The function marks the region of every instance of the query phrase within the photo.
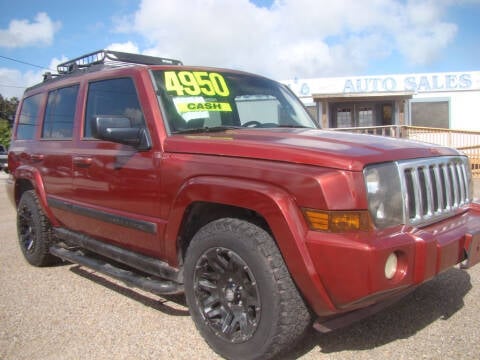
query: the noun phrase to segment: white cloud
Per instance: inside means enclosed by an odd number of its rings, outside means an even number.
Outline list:
[[[47,14],[43,12],[37,14],[32,22],[24,19],[20,20],[12,20],[9,25],[8,29],[4,30],[0,29],[0,47],[16,48],[29,46],[46,45],[52,44],[55,32],[59,30],[61,26],[61,22],[53,22]]]
[[[400,26],[396,35],[398,49],[411,64],[427,64],[434,60],[440,51],[448,46],[449,43],[454,39],[457,32],[457,25],[440,21],[443,15],[445,7],[437,6],[435,1],[426,0],[422,2],[408,1],[406,8],[406,15],[403,26]]]
[[[239,68],[261,73],[278,78],[286,78],[314,76],[343,75],[361,72],[370,62],[398,54],[407,62],[424,65],[432,61],[455,38],[457,25],[443,21],[445,12],[454,0],[422,0],[418,1],[374,0],[363,2],[356,0],[330,1],[326,7],[310,0],[276,0],[270,8],[260,8],[246,0],[227,1],[215,0],[178,0],[174,2],[160,2],[156,0],[143,0],[135,14],[122,23],[121,32],[137,32],[145,39],[146,47],[142,52],[154,55],[177,58],[185,63]]]
[[[27,87],[29,87],[41,82],[43,79],[43,74],[48,70],[28,71],[23,73],[17,70],[6,68],[0,68],[0,94],[4,97],[8,98],[15,97],[20,98]],[[54,70],[58,64],[67,60],[66,56],[62,56],[61,59],[53,58],[50,62],[48,68]]]
[[[130,41],[123,43],[113,43],[105,48],[113,51],[116,51],[134,53],[138,53],[140,52],[138,46],[134,43]]]
[[[21,98],[22,95],[26,87],[34,84],[36,82],[32,82],[33,72],[29,71],[30,72],[23,73],[17,70],[5,68],[0,68],[0,93],[3,97],[8,98],[14,97]],[[37,79],[36,83],[37,82],[41,79]]]

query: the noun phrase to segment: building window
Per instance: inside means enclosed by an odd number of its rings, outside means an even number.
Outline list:
[[[350,127],[354,126],[353,121],[352,113],[352,109],[349,107],[337,107],[336,116],[336,127],[342,128],[345,127]]]
[[[358,122],[358,126],[361,127],[375,126],[374,115],[374,111],[372,106],[359,106],[357,107],[358,115],[357,113]]]
[[[45,120],[43,126],[42,137],[52,139],[67,139],[72,137],[75,113],[77,95],[79,86],[77,85],[55,90],[49,93],[45,115]]]
[[[339,128],[358,127],[389,126],[394,124],[393,114],[394,110],[394,106],[392,102],[386,101],[380,102],[367,102],[345,103],[340,102],[331,104],[330,126]]]
[[[423,127],[446,128],[448,129],[450,124],[450,113],[449,100],[433,100],[431,101],[411,101],[411,125]]]

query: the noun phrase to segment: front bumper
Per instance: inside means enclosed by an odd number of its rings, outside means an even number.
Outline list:
[[[318,314],[320,316],[328,316],[367,307],[399,297],[407,293],[416,286],[430,279],[439,273],[467,259],[467,252],[470,251],[470,267],[480,260],[480,204],[473,204],[464,213],[421,229],[409,227],[403,227],[370,233],[328,234],[310,231],[307,236],[306,242],[313,264],[330,301],[335,307],[331,312]],[[398,257],[398,266],[394,276],[389,280],[385,275],[385,265],[388,258],[393,252]]]

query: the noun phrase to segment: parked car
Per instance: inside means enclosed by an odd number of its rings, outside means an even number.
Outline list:
[[[43,82],[26,90],[20,104],[9,154],[8,194],[17,211],[19,245],[28,263],[42,267],[62,259],[94,269],[131,285],[160,295],[184,293],[194,322],[209,345],[223,357],[238,359],[269,358],[285,352],[312,324],[318,331],[328,331],[363,317],[399,299],[446,269],[460,264],[467,269],[480,261],[480,205],[472,201],[472,182],[468,159],[451,148],[389,138],[320,130],[288,87],[266,78],[243,72],[215,68],[184,66],[181,61],[102,50],[58,65],[58,75],[47,74]]]
[[[8,153],[5,147],[1,144],[0,145],[0,171],[2,170],[6,172],[8,172]]]

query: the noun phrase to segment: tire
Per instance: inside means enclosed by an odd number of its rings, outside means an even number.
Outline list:
[[[191,315],[198,330],[213,350],[225,358],[234,359],[268,359],[288,350],[301,338],[310,323],[310,313],[291,278],[279,250],[271,236],[263,229],[251,223],[237,219],[225,218],[208,223],[196,233],[188,247],[185,262],[185,293]]]
[[[38,267],[52,265],[60,261],[59,259],[49,253],[49,249],[52,242],[51,224],[44,214],[39,202],[38,198],[34,190],[30,190],[23,193],[19,202],[17,210],[17,230],[20,247],[25,258],[31,265]]]

